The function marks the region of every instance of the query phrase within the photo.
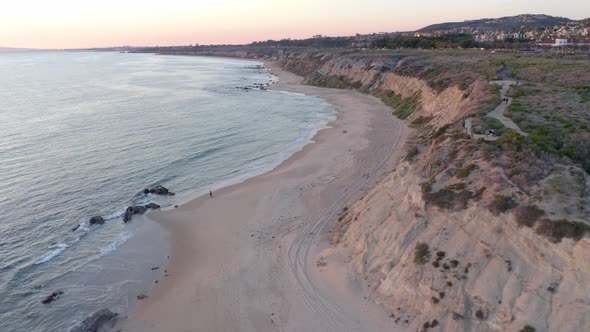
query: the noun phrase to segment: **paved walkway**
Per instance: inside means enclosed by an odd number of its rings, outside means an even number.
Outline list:
[[[500,121],[506,128],[510,128],[518,133],[523,136],[527,136],[527,134],[519,128],[517,124],[515,123],[509,118],[503,115],[512,102],[512,98],[506,96],[507,91],[509,90],[510,86],[514,85],[518,82],[508,79],[502,79],[504,80],[491,81],[490,84],[496,84],[501,85],[500,95],[502,102],[492,111],[485,116],[487,117],[494,118]],[[473,118],[467,118],[465,121],[465,132],[473,138],[478,139],[483,139],[491,142],[499,138],[495,136],[488,136],[484,134],[474,134],[472,131],[472,122]],[[504,98],[507,98],[507,102],[504,101]]]

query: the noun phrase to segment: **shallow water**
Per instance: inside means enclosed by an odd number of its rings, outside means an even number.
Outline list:
[[[253,61],[212,58],[163,56],[144,54],[73,52],[32,52],[0,54],[0,183],[2,187],[0,204],[0,331],[65,331],[95,310],[105,307],[121,307],[121,299],[130,297],[131,284],[139,284],[139,272],[151,263],[146,259],[129,265],[132,248],[124,256],[118,248],[141,231],[141,218],[125,225],[120,217],[127,206],[152,202],[169,206],[216,188],[268,171],[310,142],[314,134],[335,117],[333,107],[319,98],[286,92],[245,89],[259,83],[269,84],[275,78]],[[172,197],[143,195],[143,188],[162,184],[178,194]],[[41,305],[40,300],[57,288],[64,289],[64,296],[50,305]],[[88,218],[99,214],[108,220],[101,226],[88,226]],[[144,255],[154,258],[163,252],[158,251]]]

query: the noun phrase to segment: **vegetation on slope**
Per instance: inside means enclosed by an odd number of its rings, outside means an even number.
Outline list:
[[[513,68],[511,73],[524,82],[520,85],[511,89],[510,94],[514,99],[508,114],[530,137],[523,142],[533,146],[540,151],[554,155],[560,158],[566,158],[581,165],[586,171],[590,173],[590,84],[590,63],[587,58],[571,57],[522,58],[509,60],[510,64]]]

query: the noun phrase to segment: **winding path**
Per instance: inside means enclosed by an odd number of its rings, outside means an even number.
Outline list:
[[[505,127],[513,130],[523,136],[527,136],[527,134],[511,119],[505,116],[505,112],[512,102],[513,98],[505,96],[512,85],[516,85],[517,81],[509,79],[506,74],[508,67],[507,67],[498,73],[504,79],[500,80],[492,81],[488,84],[496,84],[501,86],[500,93],[501,103],[492,111],[485,116],[496,119],[502,123]],[[474,134],[472,128],[472,117],[465,119],[465,132],[473,138],[478,139],[483,139],[489,141],[494,141],[499,138],[496,136],[488,136],[484,134]],[[506,103],[503,98],[508,98]]]

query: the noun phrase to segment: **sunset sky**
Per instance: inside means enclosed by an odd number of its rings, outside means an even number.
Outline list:
[[[295,1],[277,0],[251,0],[247,1],[229,0],[111,0],[91,1],[69,0],[19,0],[2,3],[0,10],[0,47],[52,48],[73,48],[119,46],[208,44],[213,43],[246,43],[257,40],[310,37],[315,34],[334,35],[351,35],[357,33],[412,30],[434,23],[491,17],[498,17],[532,12],[578,19],[590,16],[590,0],[450,0],[446,1],[434,0],[411,1],[405,0],[299,0]]]

